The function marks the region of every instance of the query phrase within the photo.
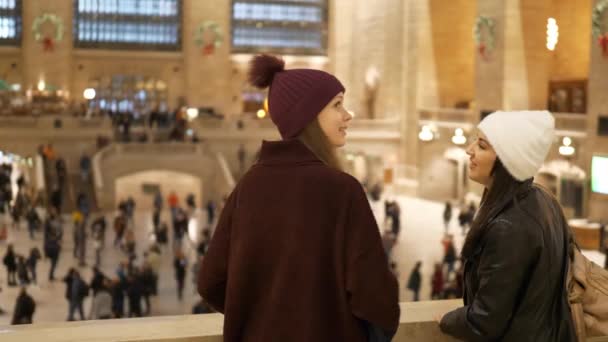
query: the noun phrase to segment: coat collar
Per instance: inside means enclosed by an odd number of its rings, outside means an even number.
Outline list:
[[[300,141],[297,139],[289,139],[291,140],[271,141],[263,141],[260,153],[259,162],[262,164],[283,164],[306,163],[322,163],[322,161]]]
[[[491,222],[493,220],[511,204],[514,200],[518,201],[524,198],[533,187],[533,178],[524,181],[516,188],[514,197],[508,197],[504,198],[502,202],[501,202],[493,209],[492,214],[488,218],[487,222]]]

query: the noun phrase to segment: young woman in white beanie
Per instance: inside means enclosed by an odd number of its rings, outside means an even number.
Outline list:
[[[444,333],[466,341],[477,341],[558,342],[575,340],[565,285],[565,275],[567,264],[567,241],[563,238],[567,223],[562,218],[560,205],[554,197],[533,183],[533,178],[544,161],[554,139],[554,120],[551,114],[545,111],[528,112],[495,112],[485,118],[478,126],[478,136],[466,150],[470,157],[469,178],[485,186],[480,209],[465,240],[461,256],[465,262],[464,281],[464,306],[445,314],[440,320],[440,328]]]

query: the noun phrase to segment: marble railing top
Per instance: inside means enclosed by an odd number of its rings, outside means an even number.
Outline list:
[[[86,321],[59,323],[41,323],[30,325],[0,327],[0,339],[4,342],[27,342],[34,341],[57,342],[61,341],[96,342],[106,341],[177,342],[222,342],[223,315],[219,314],[207,314],[205,315],[159,316],[158,317]],[[436,317],[462,305],[461,300],[445,300],[441,301],[405,302],[400,304],[401,310],[400,324],[398,332],[393,341],[397,342],[416,341],[455,342],[456,340],[442,334],[439,330]],[[590,338],[588,342],[608,342],[608,337]]]
[[[209,342],[222,341],[223,316],[218,314],[200,315],[164,316],[142,318],[86,321],[57,323],[40,323],[29,325],[0,327],[0,339],[4,342],[19,342],[42,341],[48,342],[69,341],[87,342],[108,341],[146,341]],[[421,336],[439,336],[440,332],[434,319],[438,315],[461,305],[461,300],[411,302],[401,303],[401,315],[399,332],[393,341],[413,341],[407,337]],[[453,341],[446,337],[435,341]]]

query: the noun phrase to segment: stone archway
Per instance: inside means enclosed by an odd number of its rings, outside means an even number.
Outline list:
[[[187,173],[172,170],[152,169],[127,174],[116,178],[114,184],[115,204],[131,195],[136,202],[138,209],[153,209],[153,198],[158,188],[165,199],[173,190],[178,196],[182,204],[188,194],[194,194],[195,200],[199,207],[203,194],[203,182],[200,177]]]

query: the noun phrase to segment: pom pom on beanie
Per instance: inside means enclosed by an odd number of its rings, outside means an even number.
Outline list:
[[[248,77],[251,84],[256,87],[262,89],[266,88],[270,86],[276,74],[285,70],[285,62],[280,58],[275,56],[262,54],[263,55],[257,55],[250,61],[250,65]]]

